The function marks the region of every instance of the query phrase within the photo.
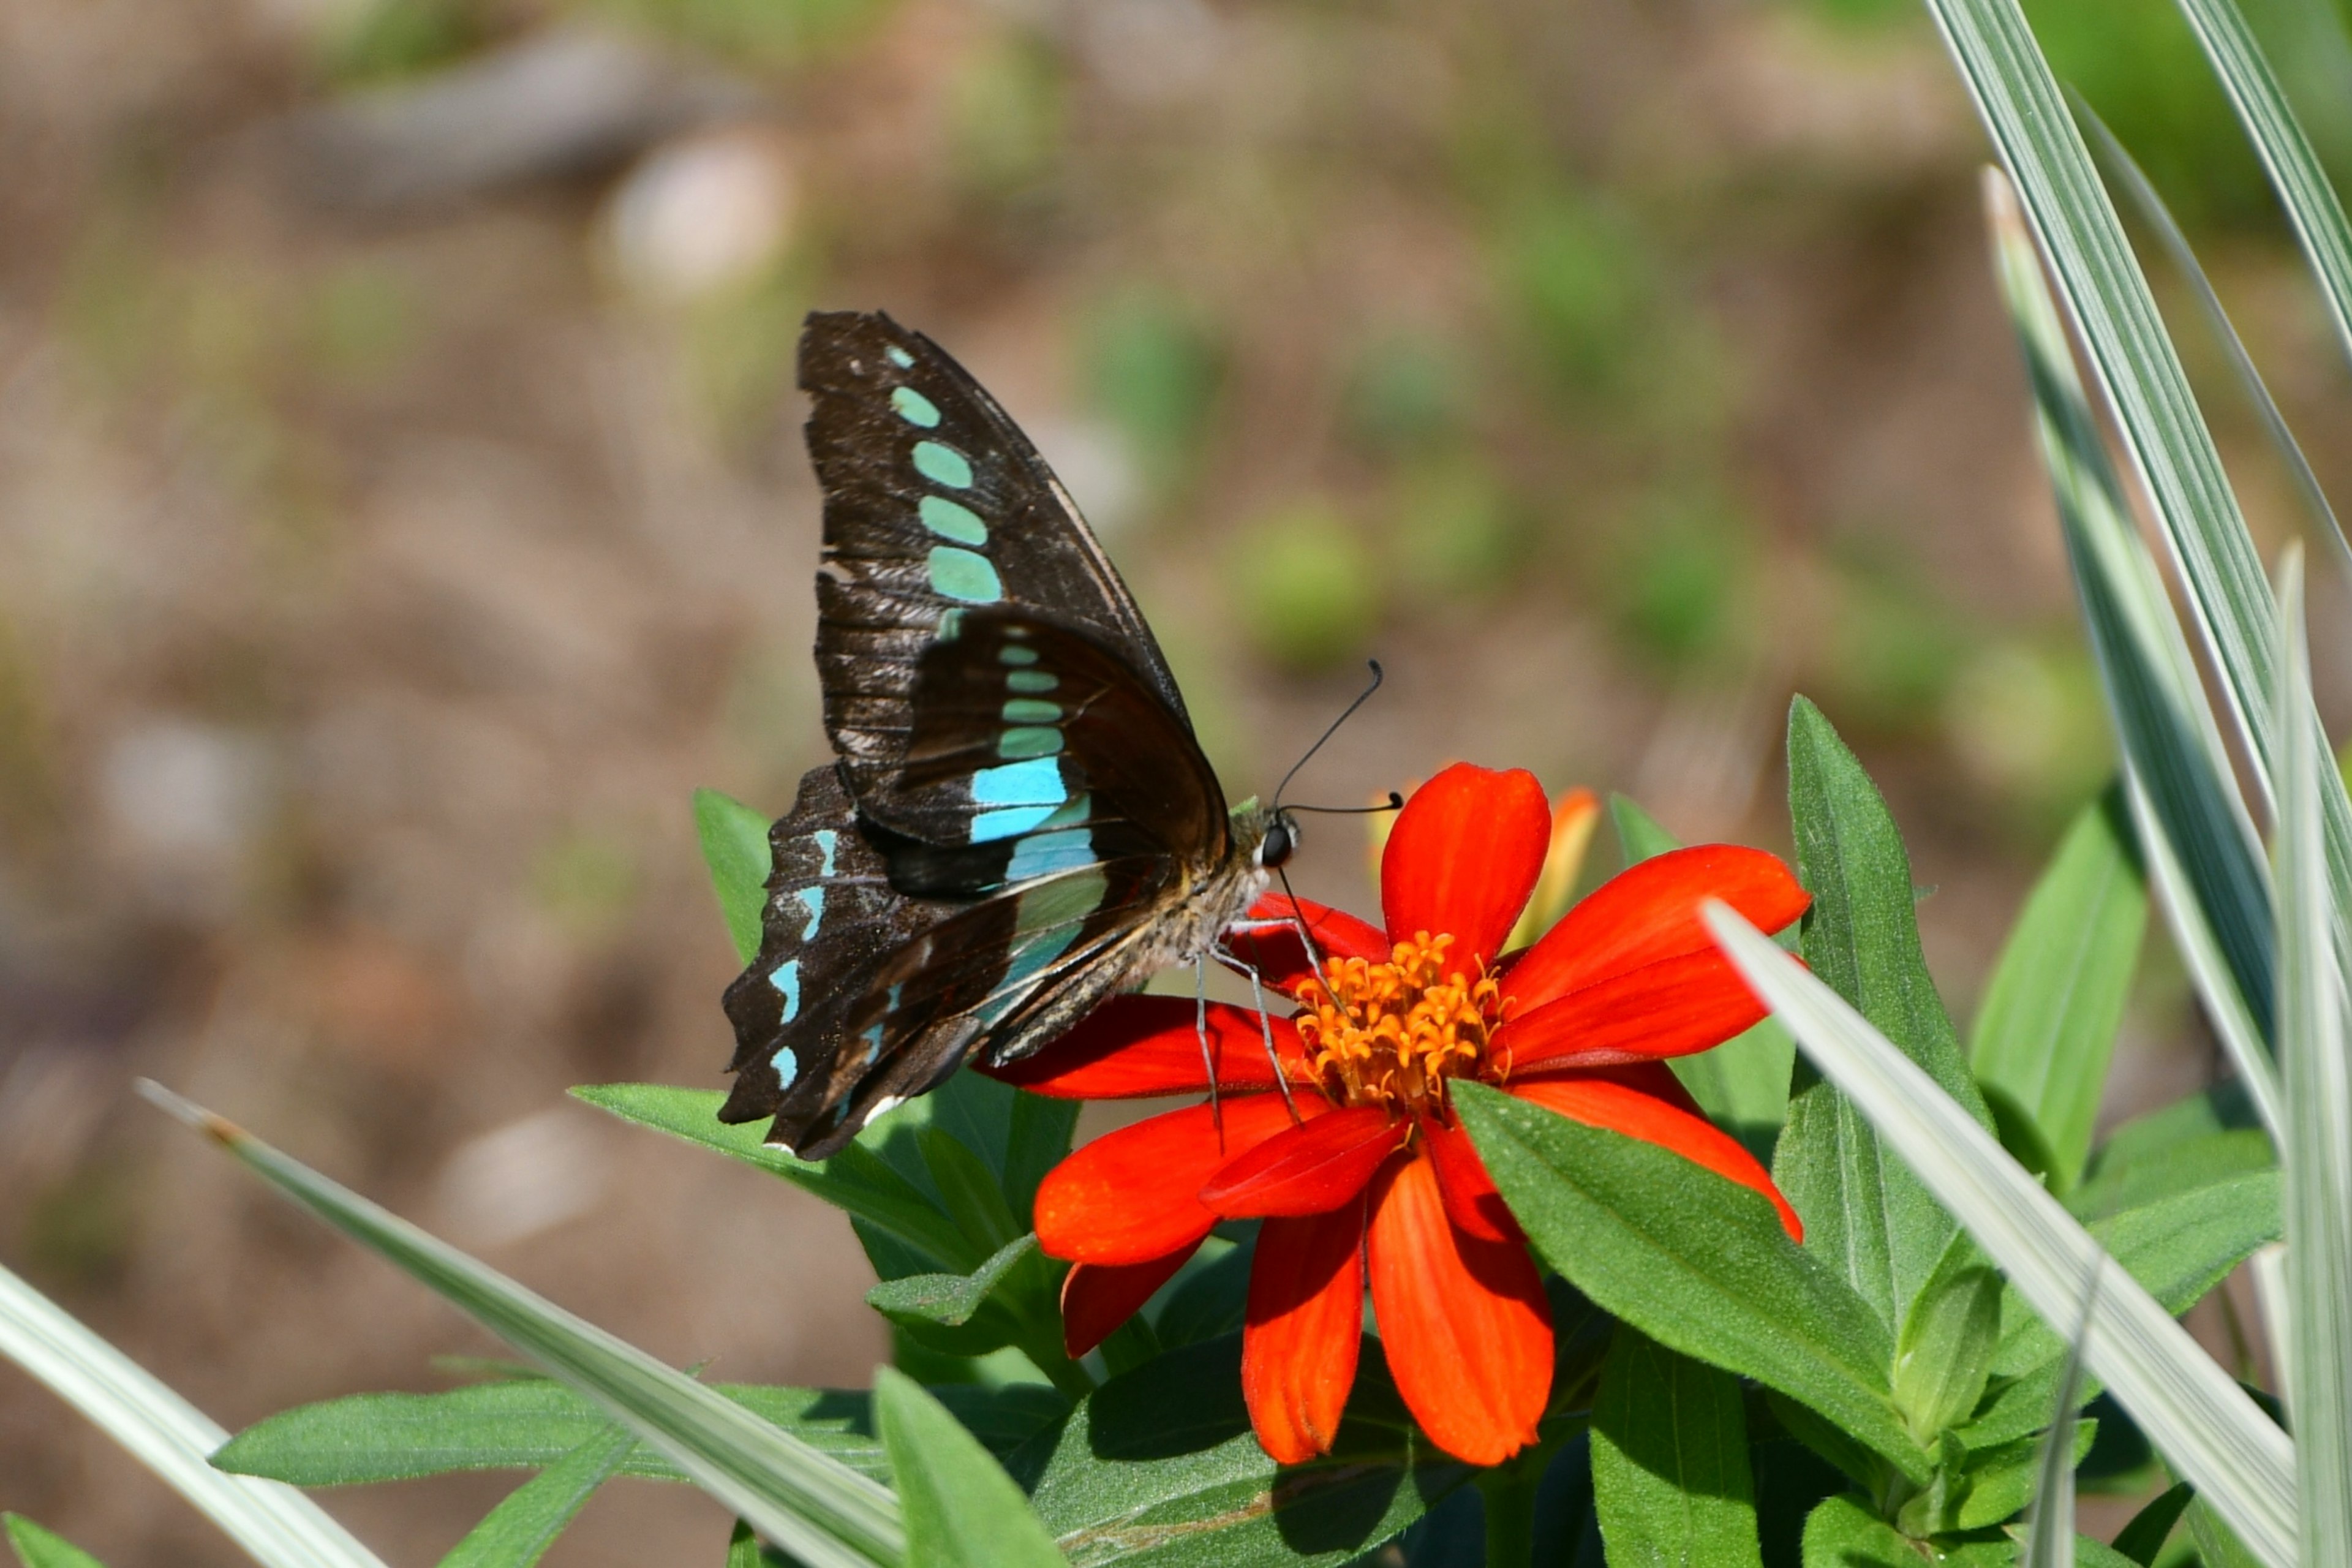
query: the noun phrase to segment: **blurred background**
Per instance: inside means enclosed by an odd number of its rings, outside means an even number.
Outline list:
[[[886,308],[962,357],[1058,466],[1151,614],[1231,793],[1266,789],[1382,657],[1391,683],[1301,780],[1302,798],[1349,805],[1462,757],[1635,795],[1676,834],[1787,847],[1778,736],[1791,691],[1814,696],[1876,771],[1912,843],[1930,959],[1962,1023],[2035,866],[2111,758],[1976,214],[1980,134],[1921,12],[1906,0],[1467,0],[1448,5],[1287,0],[0,0],[0,1254],[233,1427],[302,1399],[446,1382],[431,1359],[489,1347],[424,1292],[289,1211],[127,1094],[138,1074],[167,1080],[660,1355],[740,1381],[864,1383],[884,1346],[846,1223],[793,1191],[567,1102],[567,1084],[637,1078],[717,1087],[731,1043],[716,998],[735,967],[694,846],[688,794],[707,783],[774,811],[824,751],[809,657],[818,515],[790,381],[797,320],[810,306]],[[2352,481],[2344,370],[2228,112],[2173,9],[2141,0],[2038,0],[2051,52],[2147,163],[2193,233],[2326,480]],[[30,1382],[0,1366],[0,1498],[124,1567],[236,1561],[194,1516]],[[552,1563],[717,1562],[727,1521],[683,1489],[608,1488]],[[2161,939],[2146,960],[2111,1115],[2202,1082],[2213,1055]],[[511,1479],[338,1493],[331,1503],[394,1563],[431,1562]],[[2265,542],[2293,529],[2289,493],[2208,337],[2175,316]],[[1367,908],[1360,833],[1310,822],[1303,889]],[[2344,709],[2343,595],[2321,578],[2322,696]],[[2340,149],[2352,96],[2314,96],[2315,131]],[[2284,39],[2283,58],[2324,73],[2339,57]]]

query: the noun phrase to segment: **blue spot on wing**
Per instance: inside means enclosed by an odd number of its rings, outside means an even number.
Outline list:
[[[926,560],[931,587],[942,596],[975,603],[993,603],[1004,597],[1002,583],[994,567],[983,555],[952,545],[933,546]]]
[[[779,965],[769,976],[771,984],[781,993],[783,999],[782,1021],[789,1024],[795,1018],[801,1004],[801,992],[798,960],[794,959]]]
[[[975,804],[991,806],[1037,805],[1058,806],[1067,796],[1058,761],[1050,756],[982,769],[972,775],[971,791]]]
[[[937,483],[955,489],[969,489],[974,480],[970,460],[960,451],[935,439],[917,442],[911,455],[914,467],[924,477]]]
[[[1081,869],[1095,863],[1091,829],[1078,828],[1036,834],[1017,842],[1006,871],[1007,880],[1017,882],[1058,872]]]
[[[808,912],[801,941],[804,943],[814,939],[822,920],[826,891],[821,887],[809,887],[798,890],[796,895]]]
[[[819,875],[830,878],[835,874],[835,860],[837,838],[836,829],[817,829],[810,836],[820,848],[823,857]]]
[[[889,401],[901,417],[909,423],[925,429],[936,427],[940,424],[941,416],[936,405],[914,387],[902,385],[893,390]]]

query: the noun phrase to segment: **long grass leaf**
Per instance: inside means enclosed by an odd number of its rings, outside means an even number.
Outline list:
[[[2243,392],[2287,472],[2315,531],[2326,541],[2341,569],[2352,574],[2352,546],[2322,486],[2189,242],[2151,181],[2117,138],[2081,97],[2070,91],[2068,98],[2103,169],[2158,240],[2189,288],[2212,335],[2230,360]]]
[[[2100,1282],[2096,1265],[2089,1279],[2074,1339],[2069,1349],[2055,1398],[2053,1418],[2042,1436],[2037,1460],[2036,1490],[2027,1516],[2027,1537],[2021,1561],[2021,1568],[2074,1568],[2076,1435],[2091,1316]]]
[[[2279,1016],[2287,1116],[2284,1149],[2290,1351],[2285,1391],[2297,1447],[2302,1536],[2307,1563],[2352,1563],[2352,1064],[2347,1061],[2343,994],[2332,958],[2329,891],[2325,875],[2320,805],[2321,755],[2312,712],[2300,552],[2290,552],[2283,577],[2279,732],[2283,739],[2279,821],[2273,847],[2281,945]]]
[[[1783,1019],[1817,1068],[1860,1107],[1889,1146],[1899,1152],[2049,1325],[2072,1324],[2080,1308],[2083,1282],[2106,1261],[2096,1241],[1956,1102],[1841,998],[1726,906],[1711,900],[1703,911],[1708,929],[1759,996]],[[2087,1342],[2088,1370],[2110,1388],[2179,1473],[2192,1482],[2269,1568],[2295,1568],[2296,1513],[2294,1448],[2289,1439],[2145,1289],[2108,1268],[2095,1303]]]
[[[2315,152],[2297,121],[2282,87],[2234,0],[2179,0],[2180,6],[2221,80],[2263,163],[2320,286],[2321,296],[2347,353],[2352,352],[2352,227]]]
[[[574,1387],[677,1466],[693,1482],[813,1568],[861,1568],[897,1563],[905,1544],[895,1500],[886,1489],[682,1373],[577,1317],[228,1123],[155,1084],[141,1085],[150,1100],[212,1139],[289,1198],[417,1279],[557,1377]]]
[[[2066,338],[2008,181],[1988,171],[1986,196],[1996,271],[2025,358],[2033,395],[2037,436],[2055,494],[2063,535],[2125,765],[2126,792],[2148,872],[2208,1015],[2275,1138],[2278,1125],[2274,1068],[2267,1044],[2273,995],[2272,910],[2258,837],[2231,776],[2229,758],[2189,649],[2152,558],[2133,524],[2075,371]]]
[[[210,1467],[207,1457],[229,1436],[188,1402],[13,1273],[0,1268],[0,1352],[77,1409],[210,1519],[255,1560],[272,1568],[383,1568],[380,1561],[300,1492],[278,1483],[222,1474]]]

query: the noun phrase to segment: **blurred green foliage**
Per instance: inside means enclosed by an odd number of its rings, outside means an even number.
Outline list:
[[[573,829],[556,836],[541,847],[530,867],[530,889],[535,903],[566,930],[583,940],[606,933],[622,922],[638,895],[641,875],[631,846],[611,832]]]
[[[1491,463],[1465,451],[1415,462],[1400,472],[1390,502],[1393,575],[1403,599],[1430,593],[1454,598],[1486,598],[1506,591],[1528,553],[1530,525],[1525,511]]]
[[[1328,500],[1308,499],[1280,506],[1237,530],[1230,542],[1226,573],[1245,637],[1263,657],[1293,671],[1307,673],[1329,668],[1358,655],[1378,626],[1381,607],[1380,572],[1364,537]]]
[[[1932,733],[1944,700],[1971,645],[1970,633],[1944,595],[1900,568],[1870,562],[1832,561],[1832,590],[1812,686],[1833,693],[1842,720],[1851,729],[1869,729],[1884,735],[1919,735]]]
[[[1522,334],[1541,373],[1560,390],[1593,398],[1625,391],[1640,348],[1654,326],[1656,263],[1629,217],[1599,197],[1557,188],[1522,197],[1507,210],[1495,247],[1505,295],[1516,306],[1512,328]]]
[[[322,65],[329,80],[346,86],[373,85],[421,74],[460,58],[483,40],[486,32],[478,10],[465,0],[371,0],[330,29],[322,41]]]
[[[574,8],[636,26],[653,35],[694,47],[740,65],[786,65],[848,46],[865,35],[893,9],[893,0],[570,0]]]
[[[1094,402],[1119,432],[1148,483],[1162,492],[1184,481],[1194,468],[1224,378],[1225,358],[1213,321],[1205,311],[1168,289],[1139,283],[1122,288],[1098,304],[1085,321],[1082,354],[1086,384]]]
[[[1046,40],[1026,28],[1005,28],[960,65],[950,92],[953,167],[960,181],[977,195],[1001,199],[1018,195],[1043,184],[1054,171],[1062,149],[1067,118],[1066,73],[1060,55]]]
[[[1463,362],[1459,345],[1442,334],[1427,330],[1391,328],[1366,337],[1355,345],[1343,384],[1341,405],[1343,426],[1351,439],[1371,454],[1407,455],[1425,451],[1459,435],[1470,417],[1469,371]]]
[[[1601,576],[1604,600],[1621,633],[1634,649],[1670,669],[1697,664],[1736,652],[1746,623],[1743,601],[1758,565],[1747,520],[1714,490],[1664,487],[1641,505],[1619,531]]]

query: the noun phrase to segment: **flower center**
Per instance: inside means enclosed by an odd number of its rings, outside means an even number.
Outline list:
[[[1297,996],[1304,1009],[1296,1021],[1318,1087],[1334,1101],[1345,1105],[1379,1105],[1407,1112],[1444,1110],[1447,1079],[1465,1074],[1478,1075],[1489,1058],[1490,1032],[1501,1023],[1505,1005],[1497,982],[1480,963],[1476,980],[1447,960],[1455,937],[1422,932],[1394,943],[1389,962],[1375,963],[1361,958],[1328,958],[1321,975],[1302,983]]]

